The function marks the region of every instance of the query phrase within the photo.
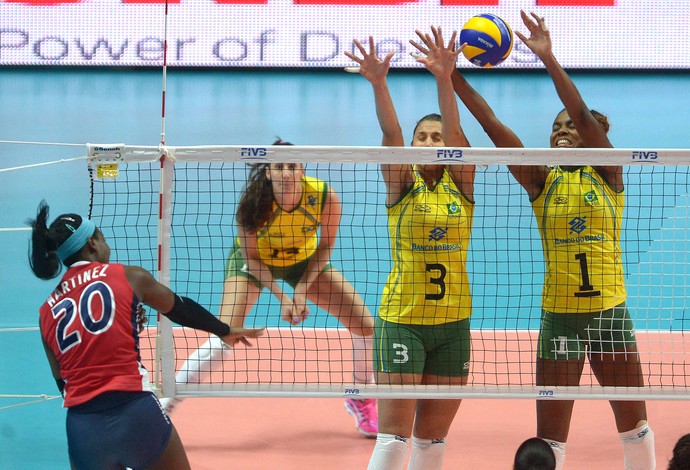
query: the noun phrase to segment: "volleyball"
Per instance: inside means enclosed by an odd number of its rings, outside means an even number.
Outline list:
[[[509,25],[496,15],[488,14],[482,14],[470,18],[463,27],[460,33],[460,44],[466,43],[463,53],[468,60],[479,67],[493,67],[503,62],[510,54],[513,44],[513,33]]]

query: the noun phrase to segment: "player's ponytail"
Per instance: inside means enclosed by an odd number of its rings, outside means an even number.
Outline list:
[[[81,216],[74,214],[64,214],[60,216],[48,227],[49,206],[44,200],[39,205],[36,218],[26,221],[32,230],[31,242],[29,249],[29,263],[32,270],[38,278],[46,280],[52,279],[59,275],[62,268],[62,264],[57,252],[58,248],[68,239],[83,222]],[[64,260],[65,265],[74,262],[79,253],[75,253]]]
[[[251,233],[256,232],[269,219],[274,200],[274,197],[272,185],[266,174],[269,169],[270,165],[263,163],[251,165],[247,184],[238,204],[237,217],[238,224]]]

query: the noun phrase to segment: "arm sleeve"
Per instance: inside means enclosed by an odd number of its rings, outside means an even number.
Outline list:
[[[205,308],[190,298],[175,295],[175,302],[173,307],[168,313],[162,313],[172,321],[180,325],[208,332],[216,335],[220,337],[230,334],[230,327],[219,320]]]

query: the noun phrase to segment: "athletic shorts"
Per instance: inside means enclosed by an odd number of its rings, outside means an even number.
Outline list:
[[[263,287],[261,283],[251,274],[245,261],[242,255],[240,247],[235,243],[228,257],[226,272],[226,278],[233,276],[238,276],[245,277],[251,280],[254,285],[259,288]],[[277,280],[283,280],[294,288],[304,274],[308,266],[309,259],[290,266],[284,267],[276,267],[268,266],[273,278]],[[327,262],[322,272],[332,269],[330,262]]]
[[[70,459],[78,470],[103,470],[129,468],[137,469],[149,467],[158,460],[167,447],[173,427],[168,417],[163,410],[157,398],[151,392],[110,392],[99,396],[82,405],[68,408],[66,422],[69,453]]]
[[[469,319],[438,325],[409,325],[390,322],[377,317],[375,320],[374,365],[377,371],[392,373],[400,373],[423,374],[450,377],[465,377],[469,375],[471,350],[470,329]]]
[[[548,359],[579,359],[584,358],[586,354],[601,352],[620,352],[625,351],[636,344],[634,325],[624,302],[617,306],[607,310],[590,314],[574,313],[557,313],[542,311],[541,329],[539,334],[537,354],[539,358]]]

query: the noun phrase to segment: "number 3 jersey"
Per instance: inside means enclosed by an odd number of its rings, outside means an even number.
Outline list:
[[[613,190],[590,165],[571,172],[556,167],[549,173],[543,191],[532,203],[542,241],[546,267],[542,301],[543,309],[556,313],[591,313],[609,309],[625,301],[626,297],[620,240],[624,198],[624,193]]]
[[[434,188],[428,188],[415,168],[415,180],[413,184],[397,203],[387,208],[393,267],[383,291],[379,315],[384,320],[397,323],[421,325],[435,325],[466,319],[471,315],[471,297],[466,262],[472,224],[474,205],[463,196],[446,169]]]
[[[288,267],[309,259],[314,253],[318,245],[318,229],[320,225],[323,208],[325,204],[328,191],[328,187],[325,182],[305,175],[302,179],[302,197],[299,205],[293,211],[286,211],[280,208],[274,199],[271,215],[266,224],[257,231],[257,249],[261,259],[266,265],[276,267]],[[238,236],[237,240],[238,246],[240,241]]]
[[[61,377],[66,381],[64,407],[70,407],[82,404],[103,393],[111,391],[151,391],[148,373],[141,363],[136,315],[138,300],[126,277],[123,265],[91,262],[77,262],[69,268],[58,285],[40,309],[40,325],[43,341],[55,355],[60,366]]]

